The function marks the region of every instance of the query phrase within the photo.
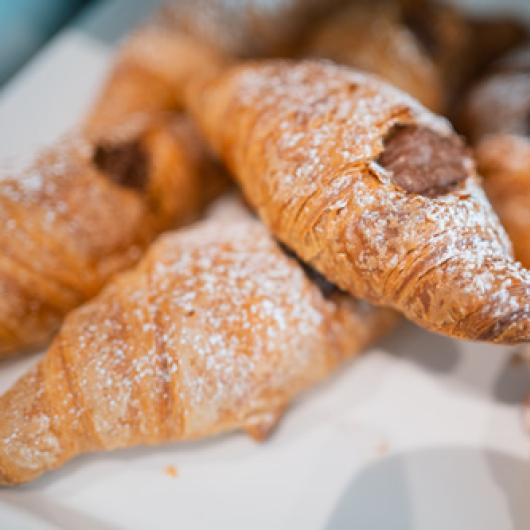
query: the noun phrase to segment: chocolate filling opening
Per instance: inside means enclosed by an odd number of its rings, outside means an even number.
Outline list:
[[[342,291],[337,286],[330,282],[321,274],[312,267],[300,259],[291,249],[279,241],[278,244],[284,253],[288,256],[295,259],[300,264],[309,280],[315,284],[319,289],[324,297],[328,298],[334,294]]]
[[[391,173],[392,181],[406,191],[432,197],[449,192],[460,182],[467,178],[467,150],[461,139],[457,135],[443,136],[425,127],[414,125],[396,125],[391,129],[384,142],[385,148],[377,160],[379,164]]]
[[[93,155],[93,162],[99,170],[105,174],[113,181],[118,184],[138,190],[144,190],[146,186],[148,178],[148,173],[149,159],[147,155],[139,142],[135,140],[119,144],[103,143],[96,146]]]

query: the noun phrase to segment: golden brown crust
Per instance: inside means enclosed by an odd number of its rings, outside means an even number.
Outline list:
[[[232,170],[248,200],[275,235],[337,286],[373,303],[394,307],[425,328],[457,337],[508,343],[530,340],[530,274],[513,260],[509,241],[479,184],[472,159],[468,155],[461,161],[467,177],[445,193],[431,198],[410,192],[395,184],[389,174],[376,161],[383,151],[386,136],[397,124],[425,127],[442,137],[455,137],[447,121],[433,115],[409,97],[372,77],[328,63],[272,61],[235,66],[191,94],[189,104],[207,139]]]
[[[137,118],[133,128],[129,125],[118,134],[104,140],[118,144],[133,139],[141,146],[146,158],[145,188],[138,190],[116,183],[115,179],[97,169],[92,160],[94,144],[81,137],[65,139],[43,153],[35,163],[16,177],[6,176],[0,180],[0,304],[0,357],[17,349],[43,344],[57,327],[66,312],[97,293],[110,276],[137,261],[143,248],[162,230],[177,223],[188,222],[219,189],[224,181],[203,147],[194,128],[188,120],[165,115]]]
[[[117,125],[137,113],[148,113],[178,109],[182,107],[183,95],[188,79],[200,77],[216,70],[225,59],[215,52],[210,47],[183,33],[165,28],[159,24],[151,23],[135,31],[123,44],[119,51],[101,91],[85,121],[85,127],[91,134],[96,136]]]
[[[0,483],[12,484],[31,480],[80,453],[202,437],[241,428],[260,438],[265,435],[291,400],[303,390],[318,383],[344,361],[353,356],[392,326],[396,317],[391,311],[372,308],[343,294],[326,300],[295,260],[286,256],[262,224],[242,213],[231,222],[219,215],[190,229],[162,236],[150,249],[137,268],[114,279],[96,299],[71,313],[43,359],[0,399]]]
[[[530,139],[512,135],[495,135],[484,138],[476,147],[476,157],[479,170],[484,177],[484,186],[487,194],[508,233],[513,244],[516,258],[520,260],[525,267],[530,268]]]
[[[340,63],[374,73],[416,98],[429,108],[438,112],[442,111],[444,100],[444,92],[441,79],[436,65],[415,36],[401,21],[401,11],[396,2],[384,1],[359,1],[351,4],[324,20],[311,35],[304,51],[305,55],[330,59]]]
[[[238,57],[279,56],[291,56],[298,52],[306,34],[318,18],[330,12],[338,6],[345,4],[348,0],[276,0],[272,2],[264,2],[260,0],[240,0],[236,2],[229,0],[174,0],[167,3],[161,15],[162,23],[171,28],[186,32],[225,54]]]

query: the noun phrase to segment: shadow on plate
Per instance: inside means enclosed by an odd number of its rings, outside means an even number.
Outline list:
[[[9,505],[19,512],[27,514],[42,522],[47,528],[51,526],[62,529],[91,530],[121,530],[121,528],[107,523],[89,514],[64,506],[59,502],[51,500],[49,496],[36,494],[29,496],[23,496],[17,495],[16,491],[7,491],[3,490],[0,500],[4,503]],[[37,524],[29,526],[31,528],[38,528]],[[0,526],[2,522],[2,517],[0,513]]]
[[[516,350],[489,344],[473,344],[430,333],[406,321],[396,332],[385,339],[381,345],[388,354],[408,361],[428,372],[440,376],[446,376],[446,381],[451,385],[478,394],[486,395],[498,402],[510,405],[519,404],[530,394],[530,363],[522,361],[513,363],[513,355]]]
[[[530,362],[521,359],[519,362],[514,362],[511,357],[504,365],[497,379],[493,390],[496,398],[503,403],[515,404],[519,404],[527,398],[530,394]],[[515,357],[517,360],[519,357]]]
[[[360,529],[367,530],[473,530],[512,530],[516,528],[530,528],[530,503],[528,499],[530,488],[530,466],[528,461],[495,450],[454,447],[442,447],[397,454],[376,462],[356,475],[346,487],[325,526],[326,530]]]
[[[458,346],[458,342],[450,338],[428,332],[406,321],[404,321],[396,331],[381,341],[381,347],[393,355],[409,359],[429,372],[438,373],[450,373],[457,365],[461,356]]]

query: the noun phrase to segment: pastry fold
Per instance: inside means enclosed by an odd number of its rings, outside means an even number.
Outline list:
[[[218,192],[224,181],[217,166],[209,156],[188,118],[165,115],[155,115],[136,118],[95,143],[82,134],[65,138],[47,150],[29,167],[20,174],[2,177],[0,185],[0,357],[19,349],[40,346],[49,338],[67,312],[94,295],[115,272],[127,268],[138,260],[144,248],[161,230],[193,219],[204,205]]]
[[[233,66],[207,82],[198,83],[188,95],[188,105],[206,138],[235,175],[249,203],[278,238],[332,282],[357,297],[379,305],[392,307],[427,329],[455,337],[505,343],[521,342],[530,340],[530,273],[513,260],[510,242],[479,183],[472,158],[447,121],[430,113],[413,99],[377,79],[343,67],[316,61],[270,61]]]
[[[289,402],[302,391],[318,383],[346,360],[391,328],[396,318],[393,312],[368,306],[336,290],[324,294],[298,261],[285,254],[263,225],[247,213],[221,209],[212,218],[183,231],[166,234],[153,244],[137,267],[116,277],[94,300],[70,313],[44,357],[0,399],[0,482],[6,485],[28,481],[82,453],[200,438],[243,428],[259,440],[272,428]]]

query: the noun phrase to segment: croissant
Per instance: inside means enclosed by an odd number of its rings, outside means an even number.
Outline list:
[[[189,221],[224,183],[216,166],[210,159],[190,121],[185,118],[158,115],[144,118],[138,117],[93,145],[82,134],[62,140],[42,154],[35,163],[19,175],[0,178],[0,357],[19,349],[41,345],[49,338],[67,312],[97,293],[112,274],[128,267],[139,259],[142,250],[159,232],[175,224]]]
[[[180,32],[171,30],[159,23],[150,22],[131,34],[121,47],[100,92],[85,121],[85,128],[94,135],[120,124],[133,114],[140,113],[148,113],[178,109],[182,106],[182,91],[188,78],[195,78],[210,73],[229,60],[214,52],[205,44]]]
[[[491,202],[512,241],[516,258],[520,260],[526,268],[530,268],[530,138],[514,135],[500,134],[488,136],[479,143],[476,149],[476,155],[479,171],[484,177],[484,187]]]
[[[477,83],[469,92],[462,106],[459,117],[459,124],[462,130],[475,142],[490,134],[503,134],[530,135],[530,122],[528,116],[530,116],[530,46],[515,51],[504,58],[496,64],[491,74]]]
[[[350,4],[324,20],[309,37],[305,51],[306,55],[330,59],[343,64],[378,74],[383,78],[413,96],[434,111],[439,111],[443,108],[444,91],[437,67],[415,35],[402,22],[399,6],[395,2],[387,1],[372,2],[367,0]]]
[[[120,275],[92,301],[70,313],[42,360],[0,398],[0,484],[13,484],[28,481],[82,453],[199,438],[242,428],[258,439],[264,438],[293,397],[329,375],[336,367],[390,328],[396,318],[390,311],[372,308],[335,289],[324,295],[297,261],[285,254],[260,222],[248,215],[230,213],[226,219],[220,213],[194,227],[162,236],[150,249],[136,268]]]
[[[513,260],[510,242],[479,185],[473,161],[447,121],[432,114],[407,95],[377,79],[337,65],[313,61],[299,62],[271,60],[234,66],[210,80],[198,83],[188,93],[188,106],[207,139],[234,174],[246,198],[275,236],[338,287],[374,304],[392,307],[427,329],[456,337],[504,343],[527,341],[530,337],[530,273]]]
[[[188,33],[217,50],[230,56],[241,57],[274,56],[291,56],[298,52],[307,33],[315,21],[334,10],[338,6],[345,4],[349,0],[276,0],[269,2],[257,0],[173,0],[167,2],[160,18],[167,27]]]

